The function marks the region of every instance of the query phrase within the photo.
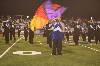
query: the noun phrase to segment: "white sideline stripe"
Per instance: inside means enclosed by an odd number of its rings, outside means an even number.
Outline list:
[[[1,55],[0,56],[1,59],[13,46],[19,41],[24,37],[22,37],[20,38],[11,46]]]
[[[90,47],[83,45],[79,45],[86,48],[87,48],[96,52],[100,52],[100,51],[91,47]]]

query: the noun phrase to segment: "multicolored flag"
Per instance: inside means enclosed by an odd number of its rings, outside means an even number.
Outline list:
[[[35,29],[39,29],[43,28],[44,25],[48,24],[48,21],[52,19],[54,19],[58,17],[61,17],[62,13],[67,9],[64,7],[62,7],[58,4],[52,4],[51,0],[48,0],[46,1],[42,4],[40,5],[35,14],[35,15],[32,20],[30,24],[31,31],[32,29],[34,32],[34,27]]]

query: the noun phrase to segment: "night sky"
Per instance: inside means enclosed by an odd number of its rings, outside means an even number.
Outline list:
[[[66,7],[68,7],[68,9],[63,15],[63,16],[72,17],[72,16],[77,17],[84,17],[82,16],[86,17],[90,17],[91,16],[96,17],[100,17],[100,0],[53,0],[54,3],[58,3]],[[19,15],[17,14],[28,15],[33,16],[35,12],[35,11],[38,7],[44,0],[0,0],[0,15]]]

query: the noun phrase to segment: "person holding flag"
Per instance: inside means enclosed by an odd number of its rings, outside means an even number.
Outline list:
[[[61,16],[66,9],[66,8],[58,4],[55,4],[51,2],[53,0],[47,0],[41,4],[36,11],[34,16],[32,20],[31,19],[30,28],[33,32],[34,30],[34,26],[36,30],[43,28],[43,27],[50,22],[48,21],[56,18],[59,17],[61,17]]]
[[[34,32],[35,31],[34,28],[37,30],[37,29],[41,29],[42,28],[47,24],[49,23],[49,20],[54,20],[55,18],[56,22],[54,21],[52,25],[54,26],[53,32],[52,32],[51,36],[53,41],[53,45],[52,50],[53,48],[52,53],[52,55],[57,55],[55,54],[61,55],[62,53],[61,54],[62,46],[62,41],[64,37],[64,28],[65,28],[63,23],[61,22],[61,18],[57,18],[60,17],[61,17],[64,12],[66,9],[66,8],[58,4],[56,4],[52,3],[52,0],[47,0],[43,3],[42,3],[36,11],[36,12],[30,24],[30,29]]]
[[[61,50],[62,52],[62,41],[64,38],[65,26],[63,22],[62,23],[61,18],[57,18],[56,20],[55,18],[55,21],[52,26],[54,27],[53,30],[52,35],[51,33],[51,37],[53,41],[52,54],[53,55],[62,55]]]

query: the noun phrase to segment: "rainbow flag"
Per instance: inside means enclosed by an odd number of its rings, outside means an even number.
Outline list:
[[[51,0],[48,0],[46,1],[38,7],[37,11],[36,11],[35,15],[32,20],[30,24],[30,27],[33,32],[34,30],[43,28],[47,23],[48,25],[48,21],[51,19],[54,19],[58,17],[61,17],[62,13],[64,12],[66,8],[62,7],[58,4],[52,4]]]

